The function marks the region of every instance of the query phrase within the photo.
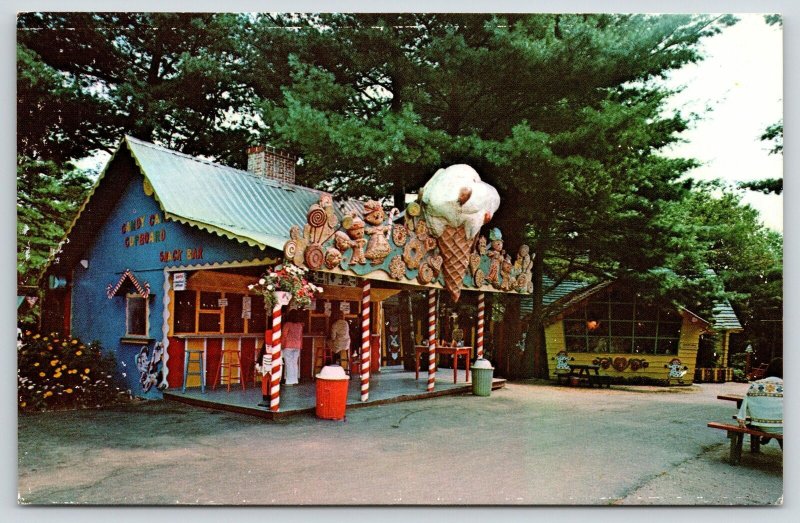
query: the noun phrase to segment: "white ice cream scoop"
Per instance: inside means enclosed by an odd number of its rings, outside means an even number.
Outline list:
[[[482,226],[490,220],[499,207],[501,199],[495,188],[481,180],[477,172],[471,167],[465,164],[457,164],[437,171],[422,189],[421,200],[429,230],[433,236],[440,237],[446,224],[456,228],[463,225],[468,239],[474,238]]]

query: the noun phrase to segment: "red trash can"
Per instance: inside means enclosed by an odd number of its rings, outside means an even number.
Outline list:
[[[316,416],[322,419],[342,420],[345,416],[349,378],[342,367],[339,365],[329,365],[322,368],[321,372],[316,375]]]

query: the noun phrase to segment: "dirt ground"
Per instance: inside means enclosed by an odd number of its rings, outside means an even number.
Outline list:
[[[680,388],[636,387],[601,389],[558,387],[542,382],[516,382],[488,397],[453,396],[349,410],[345,422],[323,421],[310,416],[298,416],[275,422],[165,402],[141,402],[115,409],[23,415],[18,418],[18,484],[20,504],[231,505],[771,505],[783,503],[783,454],[774,441],[763,447],[761,454],[750,454],[747,443],[740,467],[727,464],[728,442],[723,432],[705,427],[708,420],[728,421],[735,410],[734,404],[715,399],[718,393],[744,393],[745,384],[706,384]]]

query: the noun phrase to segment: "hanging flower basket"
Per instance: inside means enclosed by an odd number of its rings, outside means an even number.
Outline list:
[[[291,304],[300,309],[308,308],[316,293],[321,293],[323,289],[309,282],[306,277],[307,270],[290,263],[285,263],[267,271],[259,280],[257,284],[249,285],[248,288],[262,295],[264,299],[264,306],[267,311],[272,311],[276,304],[283,306]]]

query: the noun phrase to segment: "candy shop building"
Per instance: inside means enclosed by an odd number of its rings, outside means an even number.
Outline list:
[[[434,175],[419,204],[386,212],[377,202],[335,201],[329,194],[294,184],[295,158],[261,146],[249,149],[247,172],[170,150],[132,137],[125,137],[104,169],[47,268],[42,313],[42,330],[66,332],[88,341],[96,340],[116,357],[119,370],[134,395],[155,398],[187,388],[253,389],[255,356],[272,334],[274,316],[265,309],[264,296],[252,288],[266,271],[288,261],[308,271],[308,277],[323,289],[300,314],[305,333],[300,362],[300,382],[311,383],[328,356],[326,344],[334,310],[350,322],[353,350],[350,357],[363,360],[354,369],[364,398],[364,376],[398,360],[381,306],[404,289],[416,289],[432,296],[444,289],[456,300],[463,290],[479,296],[479,325],[467,339],[438,340],[435,322],[422,335],[424,343],[466,345],[479,352],[483,342],[483,295],[490,292],[525,294],[530,292],[530,257],[525,249],[514,257],[502,249],[501,232],[486,224],[500,203],[495,191],[466,166],[457,166],[455,179],[463,182],[450,197],[452,179]],[[185,372],[188,352],[202,353],[202,376]],[[433,363],[422,361],[422,374],[436,372]]]

